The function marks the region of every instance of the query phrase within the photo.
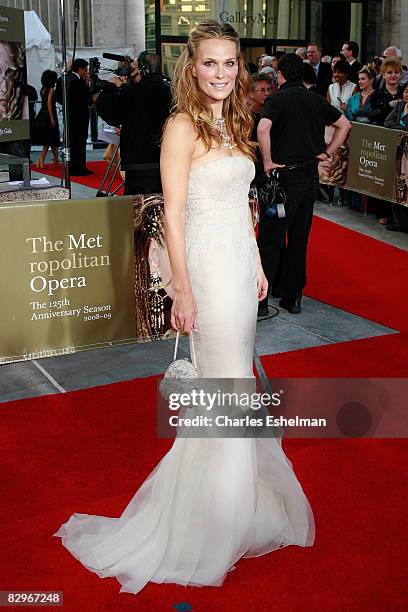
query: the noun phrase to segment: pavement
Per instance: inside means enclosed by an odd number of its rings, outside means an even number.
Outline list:
[[[166,339],[153,342],[121,345],[98,349],[80,351],[74,354],[10,364],[0,365],[0,402],[70,391],[163,373],[173,358],[174,339]],[[302,304],[302,314],[292,316],[283,309],[274,317],[257,323],[256,351],[261,355],[278,353],[395,333],[392,329],[315,300],[305,297]],[[365,215],[343,207],[336,207],[317,201],[314,214],[408,252],[408,234],[390,232],[378,223],[372,214]],[[72,198],[87,198],[95,196],[95,189],[72,183]],[[101,159],[102,150],[88,151],[88,160]],[[181,338],[181,354],[188,355],[188,338]],[[47,177],[51,183],[59,183],[58,179]],[[40,178],[42,174],[33,172],[33,178]],[[276,307],[278,300],[272,299],[270,303]]]

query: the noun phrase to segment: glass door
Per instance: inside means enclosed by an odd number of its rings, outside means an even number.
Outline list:
[[[167,77],[172,78],[176,62],[181,53],[184,49],[186,47],[186,43],[176,43],[162,43],[161,47],[162,65],[163,75]]]

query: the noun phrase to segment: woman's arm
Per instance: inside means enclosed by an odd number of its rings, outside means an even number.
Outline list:
[[[268,288],[268,282],[265,276],[262,265],[259,250],[257,246],[257,260],[258,258],[257,276],[258,300],[262,300],[267,296]],[[248,207],[248,216],[249,230],[256,243],[256,235],[253,223],[252,213],[250,207]]]
[[[185,236],[185,211],[191,162],[195,146],[196,132],[189,118],[185,115],[180,114],[169,120],[165,130],[162,143],[160,164],[164,201],[166,241],[172,273],[172,282],[175,293],[172,310],[171,321],[173,327],[188,332],[193,329],[197,309],[195,300],[193,295],[187,267]]]
[[[347,105],[347,109],[345,113],[346,117],[350,120],[353,121],[355,120],[355,116],[353,110],[353,104],[355,101],[354,94],[349,100]]]
[[[331,157],[335,154],[337,150],[344,142],[351,127],[350,123],[343,114],[337,121],[331,124],[334,129],[333,135],[331,140],[328,144],[326,148],[326,152],[329,157]]]
[[[253,222],[253,217],[252,212],[250,206],[248,208],[248,216],[249,230],[250,234],[255,240],[256,242],[256,235]],[[260,264],[259,250],[258,251],[258,260]]]
[[[50,117],[52,127],[56,127],[56,119],[54,115],[53,103],[54,93],[54,89],[50,88],[48,95],[47,102],[47,107]]]

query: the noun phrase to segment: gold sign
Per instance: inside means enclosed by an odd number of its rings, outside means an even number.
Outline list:
[[[353,123],[350,139],[349,161],[346,187],[388,200],[393,200],[394,194],[395,169],[399,131],[375,126],[367,126],[363,124]]]
[[[132,197],[117,198],[97,198],[89,200],[49,201],[8,205],[0,207],[0,244],[2,265],[0,271],[0,362],[47,356],[134,339],[136,335],[134,281],[133,212]]]
[[[320,182],[330,185],[340,187],[403,205],[408,205],[408,136],[407,132],[375,126],[368,124],[353,122],[349,138],[338,150],[334,156],[329,175],[323,167],[319,166]],[[326,140],[330,141],[330,137]]]

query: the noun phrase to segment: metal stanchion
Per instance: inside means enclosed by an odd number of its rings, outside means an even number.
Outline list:
[[[96,197],[103,197],[116,195],[116,194],[124,185],[125,181],[122,181],[118,187],[112,192],[111,191],[112,186],[115,179],[117,175],[120,170],[121,159],[119,154],[120,144],[118,144],[110,160],[106,170],[100,186],[97,192]],[[109,181],[107,188],[105,190],[105,185],[107,181],[113,167],[113,172]]]
[[[69,196],[71,199],[70,160],[69,124],[68,112],[67,77],[68,68],[67,66],[66,43],[66,29],[65,25],[66,5],[66,0],[60,0],[59,7],[60,26],[61,34],[62,69],[63,117],[63,126],[64,124],[63,139],[62,157],[63,167],[63,177],[66,189],[69,189]]]

